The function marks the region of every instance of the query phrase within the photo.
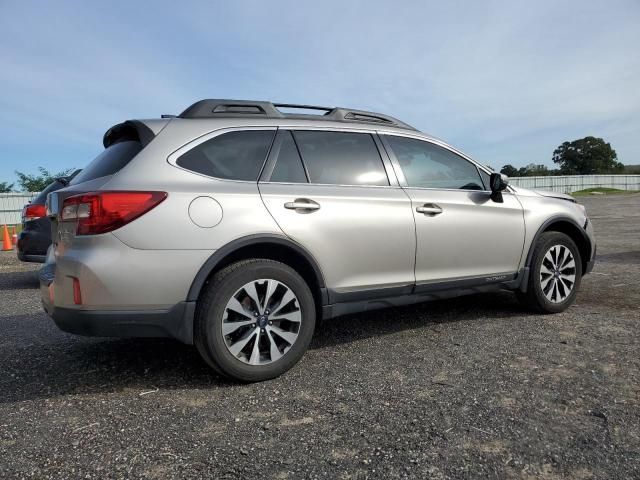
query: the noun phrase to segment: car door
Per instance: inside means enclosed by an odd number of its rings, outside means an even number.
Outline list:
[[[515,195],[507,191],[503,192],[501,202],[493,201],[488,186],[488,174],[482,171],[473,163],[447,147],[415,137],[392,135],[381,135],[383,142],[388,151],[400,183],[410,197],[416,225],[416,291],[424,291],[443,283],[452,287],[508,281],[515,277],[523,250],[525,228],[522,207]]]
[[[308,250],[315,258],[323,272],[332,303],[361,300],[411,292],[414,282],[415,228],[408,197],[398,184],[388,159],[380,154],[382,148],[375,134],[359,131],[341,131],[322,129],[280,129],[259,183],[259,189],[266,207],[285,234]]]

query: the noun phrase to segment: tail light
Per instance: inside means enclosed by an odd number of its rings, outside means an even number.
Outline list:
[[[45,205],[39,204],[28,204],[23,208],[22,217],[23,221],[29,221],[38,219],[46,216],[46,209]]]
[[[88,235],[106,233],[121,227],[149,211],[163,201],[167,196],[167,192],[108,191],[88,193],[69,197],[64,200],[63,206],[60,216],[60,221],[64,222],[71,221],[77,222],[76,235]]]

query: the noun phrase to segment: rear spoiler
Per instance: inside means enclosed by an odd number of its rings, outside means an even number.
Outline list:
[[[160,121],[164,125],[151,125],[139,120],[127,120],[125,122],[115,125],[107,130],[103,137],[103,144],[105,148],[124,141],[139,141],[144,148],[164,127],[169,120]],[[151,121],[151,123],[159,123],[158,120]],[[161,127],[154,130],[151,127]]]

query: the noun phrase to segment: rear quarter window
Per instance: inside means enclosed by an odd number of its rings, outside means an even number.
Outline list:
[[[185,169],[204,175],[217,178],[232,180],[256,181],[264,163],[275,134],[275,130],[248,130],[230,132],[219,135],[196,146],[176,159],[176,164]]]

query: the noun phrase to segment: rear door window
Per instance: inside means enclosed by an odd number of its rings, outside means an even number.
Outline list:
[[[308,174],[310,183],[321,184],[387,186],[389,182],[383,163],[376,145],[371,135],[366,133],[315,131],[309,131],[295,130],[293,135]]]
[[[132,160],[143,148],[139,141],[124,141],[111,145],[102,152],[83,169],[69,184],[74,185],[105,176],[115,174]]]
[[[211,177],[233,180],[256,181],[264,163],[275,134],[275,130],[247,130],[230,132],[219,135],[196,146],[176,159],[176,165],[188,170]]]

